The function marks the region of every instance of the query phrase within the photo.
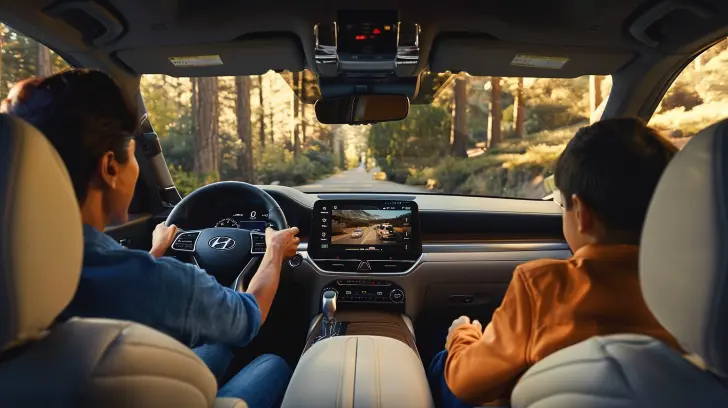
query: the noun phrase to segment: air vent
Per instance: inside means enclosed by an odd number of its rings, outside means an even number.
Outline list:
[[[415,262],[411,261],[376,261],[372,260],[368,262],[372,270],[369,272],[384,273],[398,273],[405,272],[413,266]]]
[[[356,272],[360,262],[359,260],[315,260],[316,264],[323,270],[327,271],[344,272]]]

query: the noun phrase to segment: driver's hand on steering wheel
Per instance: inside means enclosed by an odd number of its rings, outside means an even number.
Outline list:
[[[172,244],[178,231],[178,227],[174,225],[167,227],[163,221],[155,227],[152,236],[152,248],[149,253],[158,258],[162,257]]]
[[[281,231],[277,231],[271,228],[266,228],[266,244],[267,248],[266,252],[269,252],[274,255],[280,254],[283,258],[289,258],[295,256],[301,239],[295,236],[299,233],[298,227],[292,227]]]

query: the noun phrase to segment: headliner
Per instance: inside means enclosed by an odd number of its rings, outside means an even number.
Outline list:
[[[103,0],[98,3],[110,4],[123,26],[123,35],[108,45],[94,46],[75,28],[62,19],[52,17],[42,11],[56,2],[49,0],[2,0],[0,19],[19,30],[42,41],[70,60],[94,61],[96,66],[108,69],[110,64],[132,74],[161,73],[162,67],[168,71],[167,51],[192,55],[204,55],[217,48],[235,53],[234,63],[227,65],[224,70],[204,69],[181,71],[178,76],[233,75],[259,74],[269,69],[298,71],[313,66],[313,25],[318,22],[335,20],[337,9],[399,9],[401,20],[418,22],[422,26],[420,70],[433,66],[438,72],[463,70],[476,75],[573,77],[588,74],[611,74],[641,55],[663,55],[692,53],[717,38],[728,22],[728,1],[706,0],[702,2],[712,14],[704,18],[685,11],[672,12],[650,30],[661,40],[657,46],[644,45],[629,33],[629,26],[642,14],[660,2],[643,0],[547,0],[447,2],[447,7],[422,2],[370,0],[364,7],[361,1],[281,0],[273,2],[255,2],[244,0]],[[508,62],[521,50],[549,55],[569,54],[572,62],[569,70],[560,71],[512,67]]]

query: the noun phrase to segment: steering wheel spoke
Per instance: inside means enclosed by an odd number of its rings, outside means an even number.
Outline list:
[[[231,286],[231,288],[239,292],[244,293],[246,289],[245,284],[246,278],[256,272],[259,266],[262,259],[262,255],[253,255],[249,261],[243,269],[237,276]]]

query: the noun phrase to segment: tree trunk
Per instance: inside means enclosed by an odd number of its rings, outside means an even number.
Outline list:
[[[304,102],[305,94],[305,88],[306,82],[304,72],[300,73],[299,92],[300,121],[301,131],[301,135],[302,143],[305,145],[307,138],[306,106]]]
[[[307,140],[307,135],[306,137],[307,132],[306,111],[306,104],[302,101],[300,102],[301,120],[301,132],[302,144],[305,145]]]
[[[491,106],[490,113],[491,117],[490,142],[490,147],[491,147],[503,142],[503,136],[501,128],[502,109],[501,108],[501,77],[491,77]]]
[[[241,142],[241,150],[238,157],[238,166],[240,174],[240,180],[251,183],[254,182],[253,154],[252,147],[252,130],[250,100],[250,96],[251,80],[249,76],[238,76],[235,81],[236,87],[236,104],[237,130],[238,136]]]
[[[455,82],[454,111],[454,126],[452,142],[452,154],[456,157],[467,157],[468,130],[467,125],[468,93],[469,81],[469,77],[463,75],[459,75]]]
[[[275,143],[275,138],[274,115],[274,110],[273,105],[270,98],[268,98],[268,112],[269,122],[268,126],[269,132],[269,142],[272,147]],[[275,92],[273,90],[273,85],[272,80],[270,77],[267,82],[268,82],[268,88],[270,89],[271,95],[275,95]]]
[[[265,125],[265,121],[266,117],[265,110],[263,90],[263,76],[258,74],[258,83],[259,87],[258,91],[259,101],[260,116],[259,117],[259,139],[261,147],[261,151],[265,146],[266,142]]]
[[[590,75],[589,79],[590,91],[590,117],[594,117],[594,113],[598,108],[602,102],[601,88],[602,76]]]
[[[296,91],[294,87],[293,98],[293,112],[294,116],[293,121],[293,146],[294,156],[299,156],[301,149],[301,144],[299,132],[300,115],[299,108],[300,102]],[[300,72],[294,72],[292,73],[294,85],[300,83]]]
[[[199,115],[198,108],[199,104],[198,97],[198,81],[196,77],[190,78],[191,84],[191,96],[190,100],[191,106],[191,121],[190,128],[195,135],[195,139],[194,143],[197,144],[198,125],[197,127],[198,122],[197,120]]]
[[[37,64],[37,70],[36,75],[42,77],[46,77],[51,75],[52,71],[51,62],[51,58],[50,49],[42,44],[38,43]]]
[[[518,78],[516,95],[514,105],[515,138],[523,138],[524,134],[525,116],[525,108],[523,86],[524,88],[524,81],[522,77]]]
[[[212,125],[211,142],[213,149],[214,157],[213,165],[214,170],[217,174],[216,180],[219,180],[219,176],[221,173],[220,147],[219,130],[220,103],[219,96],[219,77],[212,77],[212,94],[213,106]]]
[[[346,148],[345,143],[343,139],[340,139],[339,142],[340,147],[339,148],[339,168],[342,170],[346,170],[347,168],[346,156],[345,152]]]
[[[194,156],[194,173],[199,176],[207,176],[219,171],[219,146],[217,130],[217,113],[218,109],[217,94],[217,78],[197,78],[197,96],[196,116],[195,121],[196,125],[196,153]]]
[[[7,93],[4,88],[5,81],[2,79],[3,77],[2,51],[4,44],[5,31],[5,27],[4,24],[0,24],[0,95],[7,95]]]

